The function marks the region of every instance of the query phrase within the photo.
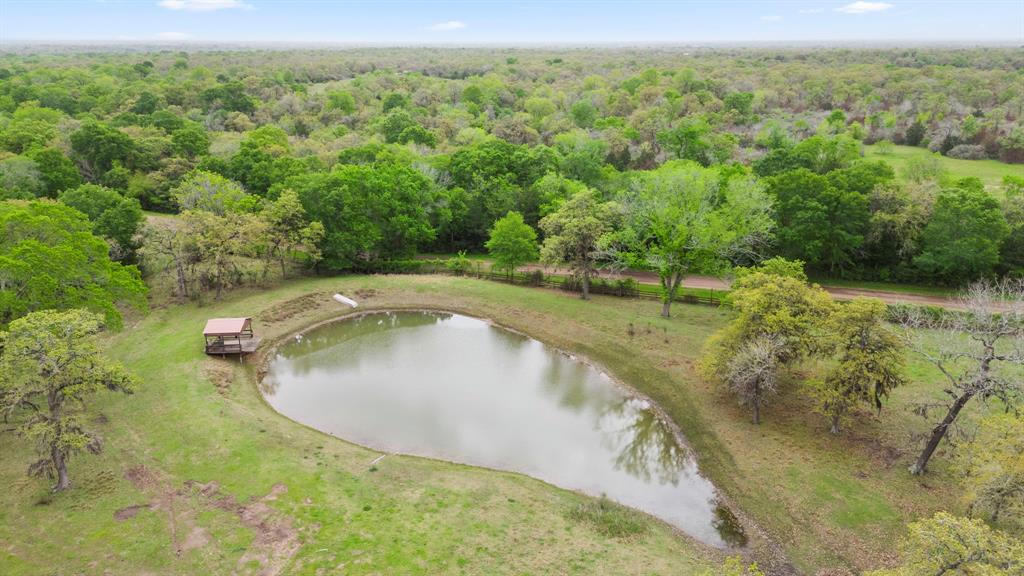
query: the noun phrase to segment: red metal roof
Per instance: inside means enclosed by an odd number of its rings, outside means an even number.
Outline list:
[[[249,327],[251,318],[215,318],[208,320],[204,329],[204,336],[236,335],[242,332]]]

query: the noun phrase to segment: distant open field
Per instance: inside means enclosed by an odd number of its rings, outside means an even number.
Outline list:
[[[1006,163],[995,160],[968,160],[956,159],[938,155],[949,176],[955,178],[978,177],[991,191],[1002,191],[1002,177],[1009,175],[1024,177],[1024,165]],[[865,149],[865,157],[884,160],[893,166],[899,178],[903,178],[907,161],[912,158],[932,155],[933,153],[924,148],[908,146],[894,145],[890,154],[879,154],[877,145],[867,145]]]

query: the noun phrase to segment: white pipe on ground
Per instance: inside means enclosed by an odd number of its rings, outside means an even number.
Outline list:
[[[357,302],[351,299],[340,294],[335,293],[333,299],[340,303],[345,304],[353,308],[358,306]]]

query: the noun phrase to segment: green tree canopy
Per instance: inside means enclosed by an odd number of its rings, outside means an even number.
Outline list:
[[[983,189],[960,186],[956,188],[943,190],[936,200],[932,216],[922,234],[923,252],[914,259],[915,266],[934,279],[948,284],[957,285],[991,275],[1000,259],[1000,249],[1010,230],[998,201]]]
[[[134,237],[142,223],[144,218],[139,202],[133,198],[125,198],[114,190],[93,184],[87,184],[65,191],[59,196],[61,202],[84,213],[93,224],[93,233],[114,241],[119,248],[125,251],[132,251],[135,246]]]
[[[994,530],[981,521],[958,517],[946,512],[939,512],[932,517],[917,521],[908,525],[908,535],[902,543],[902,559],[899,567],[870,572],[867,576],[909,576],[932,575],[955,576],[1010,576],[1024,572],[1024,542],[1000,531]]]
[[[409,256],[420,246],[433,239],[435,232],[430,223],[429,209],[435,201],[434,185],[425,175],[410,166],[392,161],[367,165],[341,165],[327,173],[314,173],[288,181],[288,186],[296,191],[309,218],[323,223],[325,232],[322,249],[325,264],[332,269],[348,269],[383,258]]]
[[[506,271],[511,276],[519,266],[536,260],[539,256],[536,231],[524,222],[522,215],[512,210],[504,217],[496,221],[490,232],[490,237],[486,244],[487,249],[495,261],[494,268]]]
[[[837,363],[831,367],[823,379],[812,384],[812,390],[821,410],[830,420],[832,434],[838,434],[842,423],[857,405],[862,404],[881,410],[883,399],[906,381],[902,373],[905,362],[905,348],[901,339],[886,325],[887,311],[884,301],[870,298],[856,298],[852,301],[837,306],[828,321],[828,339],[837,357]]]
[[[55,148],[39,148],[31,151],[28,155],[35,163],[44,187],[43,196],[54,198],[61,192],[78,186],[82,181],[80,173],[72,161],[59,150]]]
[[[625,232],[620,236],[624,241],[629,263],[656,271],[660,280],[663,304],[662,316],[668,317],[671,305],[684,278],[694,273],[717,274],[724,272],[734,260],[754,260],[770,240],[774,222],[771,215],[772,200],[753,179],[734,177],[724,181],[718,170],[702,168],[695,163],[675,162],[638,176],[623,201],[627,210]]]
[[[92,227],[84,214],[65,205],[49,201],[8,201],[0,203],[0,294],[0,326],[5,326],[13,320],[30,312],[48,309],[86,308],[104,315],[109,326],[120,327],[122,317],[118,305],[130,305],[143,310],[146,305],[146,288],[136,268],[110,261],[108,244],[92,233]]]
[[[229,212],[255,212],[259,205],[259,198],[246,193],[239,184],[218,174],[201,170],[195,170],[185,177],[173,191],[173,195],[181,211],[194,210],[200,210],[214,213],[221,216]]]
[[[577,193],[563,203],[558,209],[541,220],[540,226],[546,236],[541,253],[542,261],[546,264],[569,266],[574,276],[580,280],[582,289],[581,296],[584,300],[589,298],[590,279],[594,273],[601,258],[600,252],[605,235],[612,231],[618,218],[618,207],[612,203],[602,202],[595,191],[587,189]]]
[[[828,179],[805,168],[799,168],[768,179],[768,191],[776,200],[778,252],[786,258],[803,260],[812,268],[838,274],[852,266],[856,252],[862,245],[870,216],[867,197],[860,192],[836,187]]]
[[[1017,530],[1024,528],[1024,414],[1006,412],[990,415],[983,420],[976,435],[968,442],[957,447],[958,465],[971,514],[984,517],[994,524]]]
[[[0,410],[7,420],[15,421],[17,432],[35,442],[40,458],[28,467],[30,475],[44,475],[57,480],[53,491],[63,491],[71,486],[67,466],[71,455],[84,451],[98,453],[102,446],[100,438],[85,427],[89,420],[86,399],[103,389],[131,393],[136,387],[136,381],[123,366],[108,359],[101,353],[94,337],[101,331],[101,316],[79,309],[60,312],[52,310],[34,312],[11,322],[7,332],[0,332]]]

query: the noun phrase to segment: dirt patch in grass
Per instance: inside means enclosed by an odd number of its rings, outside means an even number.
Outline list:
[[[219,394],[226,397],[235,379],[235,374],[234,367],[228,361],[211,358],[208,358],[204,363],[203,371],[206,379],[212,383]]]
[[[204,484],[191,481],[186,483],[186,489],[196,490],[213,507],[236,514],[242,524],[255,531],[255,538],[238,562],[239,571],[255,561],[261,567],[258,572],[262,576],[271,576],[279,574],[299,549],[298,531],[294,527],[291,519],[276,512],[269,503],[287,491],[287,487],[280,483],[275,484],[268,494],[243,504],[239,502],[232,496],[220,493],[220,486],[215,480]]]
[[[371,288],[361,288],[354,291],[353,294],[357,299],[357,301],[368,300],[378,295],[378,290]]]
[[[149,490],[156,486],[158,478],[155,472],[144,465],[139,465],[128,468],[123,476],[132,483],[138,490]]]
[[[278,304],[261,312],[256,318],[260,322],[266,324],[272,324],[286,321],[298,315],[308,312],[326,304],[334,302],[330,293],[325,291],[316,291]]]
[[[150,503],[143,503],[122,508],[114,512],[114,518],[120,521],[124,521],[135,517],[140,510],[150,508]]]
[[[206,529],[201,526],[194,526],[181,543],[179,549],[182,553],[191,550],[201,548],[210,542],[210,534]]]

